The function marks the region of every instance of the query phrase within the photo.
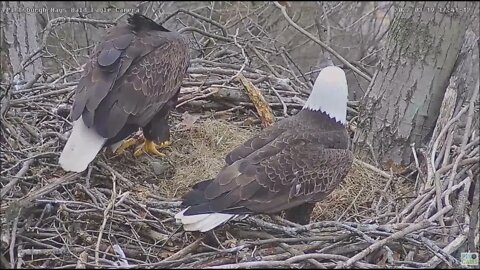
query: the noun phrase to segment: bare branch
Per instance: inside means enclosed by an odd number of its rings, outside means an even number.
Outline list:
[[[315,42],[331,53],[344,64],[369,82],[371,81],[371,78],[367,75],[362,72],[350,63],[339,54],[330,47],[325,44],[321,41],[316,38],[311,34],[309,33],[304,29],[299,26],[290,18],[286,12],[285,7],[282,6],[275,1],[274,3],[282,12],[282,13],[289,23],[302,33]]]

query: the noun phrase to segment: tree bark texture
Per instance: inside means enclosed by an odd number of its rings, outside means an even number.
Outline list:
[[[387,44],[383,54],[383,59],[361,103],[358,128],[354,138],[355,149],[357,153],[367,154],[386,169],[398,169],[397,166],[406,165],[411,162],[411,144],[415,143],[416,147],[424,145],[432,134],[449,80],[455,66],[456,60],[462,46],[467,26],[472,16],[475,3],[455,2],[396,2],[395,7],[395,14],[388,36]]]
[[[9,68],[14,74],[20,72],[18,76],[13,79],[28,81],[34,78],[36,74],[41,74],[42,70],[42,62],[39,54],[28,60],[26,59],[39,49],[39,46],[37,36],[37,25],[35,7],[35,2],[29,1],[22,2],[18,1],[6,1],[2,3],[2,18],[5,27],[2,29],[3,33],[4,41],[7,44]]]

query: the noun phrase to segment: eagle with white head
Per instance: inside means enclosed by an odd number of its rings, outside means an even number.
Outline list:
[[[226,164],[214,179],[198,182],[183,198],[182,206],[187,207],[175,215],[177,222],[183,224],[185,231],[195,231],[206,232],[230,220],[244,215],[261,214],[274,214],[285,210],[287,219],[302,224],[308,224],[311,213],[316,202],[320,201],[333,191],[346,176],[353,164],[353,153],[348,149],[349,138],[346,128],[346,119],[348,88],[344,71],[340,67],[330,66],[323,69],[317,77],[312,91],[302,110],[294,116],[284,119],[265,129],[236,148],[226,156]]]

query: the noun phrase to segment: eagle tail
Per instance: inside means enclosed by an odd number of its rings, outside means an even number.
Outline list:
[[[176,218],[177,223],[182,223],[185,231],[197,231],[204,232],[209,231],[230,220],[230,219],[234,219],[238,217],[238,215],[219,213],[200,214],[190,215],[182,215],[190,208],[186,208],[180,212],[175,215],[175,220]]]
[[[92,128],[88,128],[84,123],[84,122],[81,116],[78,120],[74,121],[72,132],[61,154],[59,161],[60,166],[66,171],[80,172],[84,171],[102,148],[107,140],[100,135]]]

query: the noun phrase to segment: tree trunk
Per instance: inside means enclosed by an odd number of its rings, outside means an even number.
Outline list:
[[[27,82],[33,79],[37,74],[41,74],[42,70],[42,62],[39,54],[28,60],[26,59],[39,49],[39,45],[37,41],[37,25],[35,7],[35,2],[6,1],[2,3],[2,17],[4,24],[3,32],[4,40],[7,46],[9,65],[8,69],[14,74],[19,73],[14,80]]]
[[[376,163],[387,169],[391,168],[395,171],[398,166],[404,166],[410,163],[412,158],[411,144],[415,143],[416,147],[424,145],[428,140],[433,132],[445,92],[458,55],[463,43],[467,25],[472,16],[474,3],[456,2],[425,2],[421,3],[409,2],[396,2],[395,7],[395,15],[390,29],[382,63],[361,103],[358,128],[354,138],[355,152],[370,155]],[[451,7],[455,7],[454,13]]]

